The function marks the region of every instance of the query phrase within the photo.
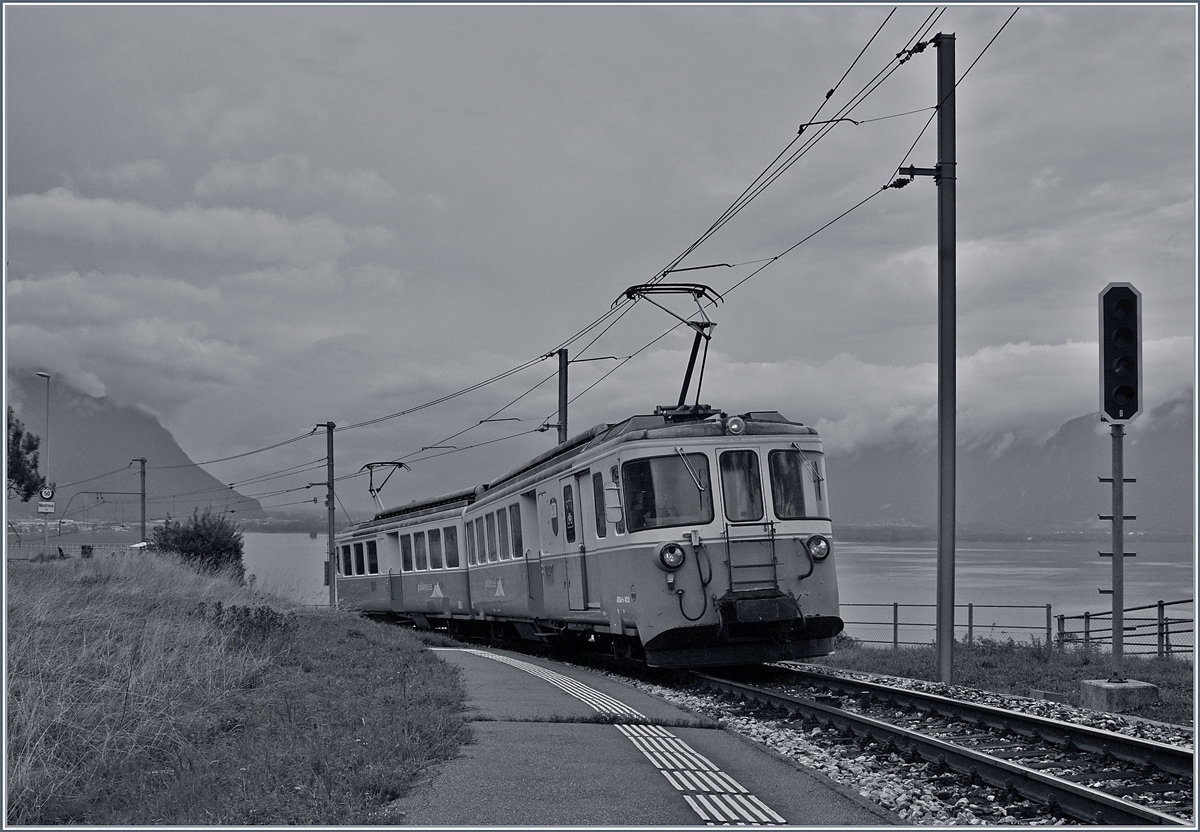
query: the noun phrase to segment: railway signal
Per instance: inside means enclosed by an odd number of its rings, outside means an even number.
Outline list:
[[[1125,424],[1133,420],[1140,412],[1141,400],[1141,293],[1129,283],[1110,283],[1099,295],[1101,413],[1104,420],[1116,424]]]

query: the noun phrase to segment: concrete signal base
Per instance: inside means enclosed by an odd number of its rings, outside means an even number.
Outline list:
[[[1156,703],[1159,699],[1158,687],[1150,683],[1133,680],[1117,682],[1106,680],[1083,680],[1081,684],[1081,703],[1084,708],[1113,713],[1122,713],[1137,707]]]

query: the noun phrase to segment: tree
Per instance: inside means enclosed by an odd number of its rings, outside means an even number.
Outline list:
[[[9,500],[19,496],[22,502],[28,502],[45,484],[45,478],[38,474],[40,438],[26,431],[22,422],[15,417],[13,409],[10,405],[7,409],[7,488]]]
[[[244,580],[243,549],[243,534],[233,521],[222,515],[215,515],[207,508],[202,515],[196,508],[193,514],[186,522],[174,521],[168,516],[163,524],[154,528],[150,541],[158,551],[177,554],[201,571],[217,571],[230,567],[239,580]]]

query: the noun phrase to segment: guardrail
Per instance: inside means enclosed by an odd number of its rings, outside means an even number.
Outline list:
[[[977,638],[1008,639],[1036,642],[1064,649],[1071,647],[1101,650],[1112,644],[1111,611],[1070,616],[1057,615],[1057,628],[1051,605],[994,605],[967,604],[955,606],[955,636],[972,645]],[[888,645],[895,649],[905,646],[929,646],[936,638],[936,604],[917,604],[841,603],[846,634],[865,644]],[[1124,609],[1124,654],[1129,655],[1149,655],[1166,656],[1191,653],[1194,649],[1194,609],[1189,617],[1167,615],[1167,607],[1195,604],[1191,598]],[[865,611],[865,620],[852,620],[846,613],[848,608]],[[1156,609],[1155,616],[1131,616],[1127,613]]]
[[[1162,657],[1177,654],[1191,654],[1194,649],[1194,598],[1167,602],[1161,600],[1154,604],[1125,608],[1123,612],[1123,652],[1128,655],[1156,655]],[[1087,612],[1073,616],[1058,615],[1058,645],[1061,650],[1071,646],[1086,650],[1099,649],[1112,644],[1112,611],[1096,613]],[[1187,617],[1168,615],[1168,608],[1186,605],[1191,614]],[[1130,616],[1130,612],[1140,612],[1154,609],[1154,616]]]

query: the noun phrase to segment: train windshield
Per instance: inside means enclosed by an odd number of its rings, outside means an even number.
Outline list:
[[[674,526],[708,524],[714,517],[708,460],[704,454],[685,454],[680,451],[673,455],[632,460],[624,464],[622,480],[625,499],[627,525],[630,532],[648,529]]]
[[[772,450],[769,455],[769,466],[775,515],[780,519],[824,518],[829,517],[824,479],[824,460],[822,454],[802,451],[793,445],[791,450]]]
[[[719,463],[724,506],[726,517],[733,522],[757,521],[763,518],[764,512],[762,488],[759,473],[758,455],[752,450],[725,451],[720,454]]]

